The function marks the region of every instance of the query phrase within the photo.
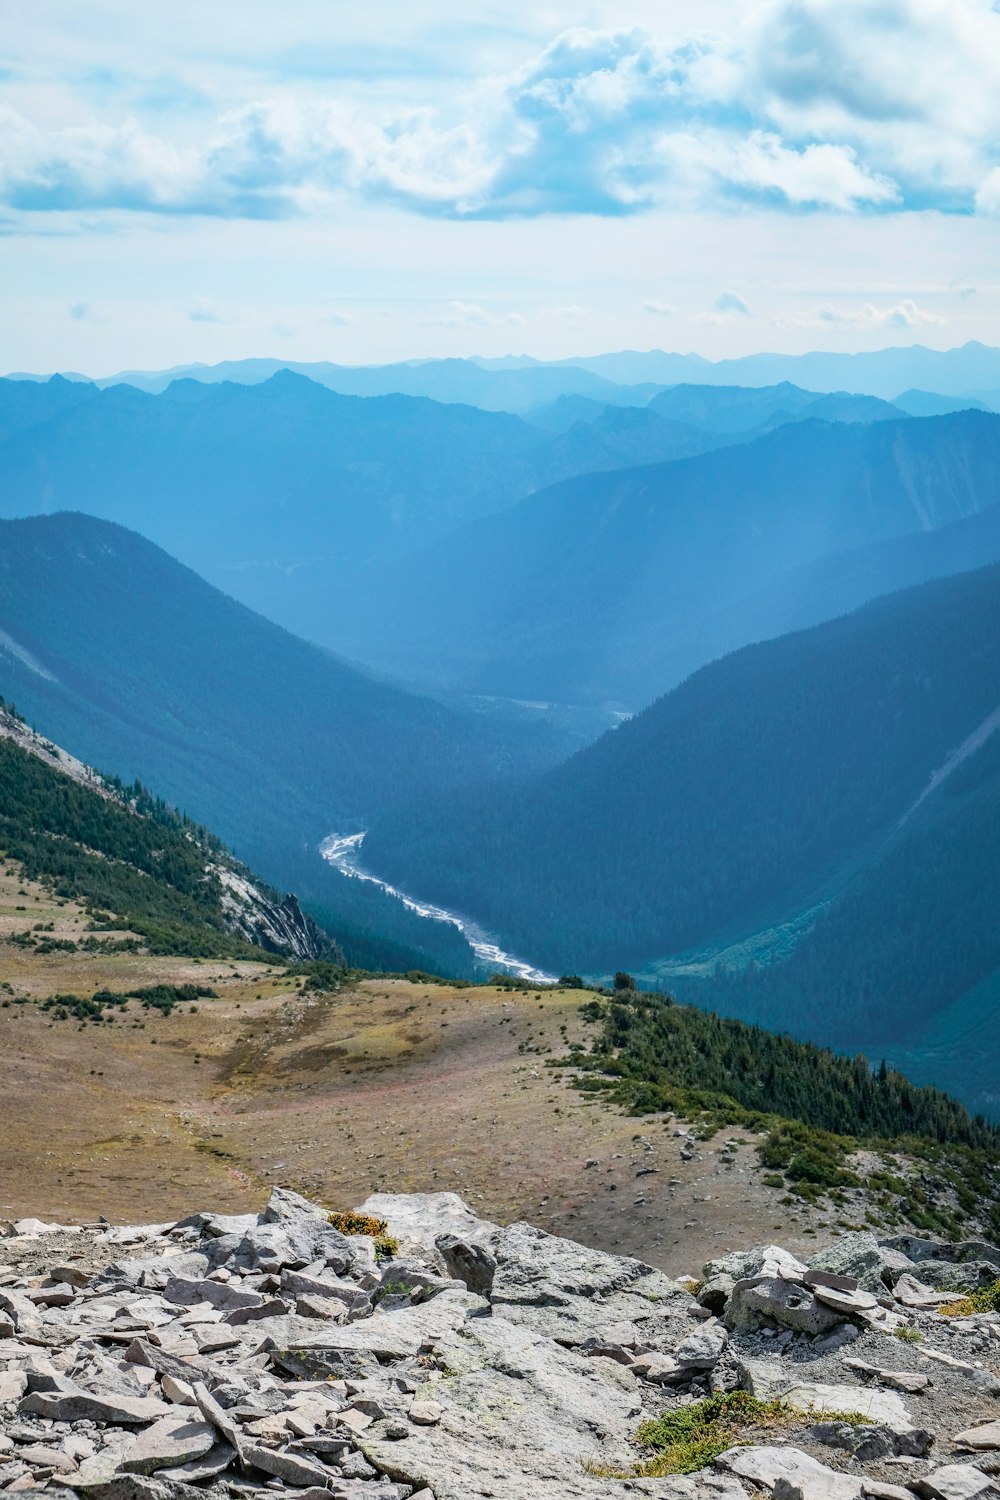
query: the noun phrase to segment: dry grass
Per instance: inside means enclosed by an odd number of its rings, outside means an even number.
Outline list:
[[[42,957],[4,942],[0,924],[0,981],[33,1000],[165,982],[211,985],[221,998],[178,1007],[166,1018],[131,1005],[108,1026],[56,1020],[32,1003],[0,1008],[0,1089],[4,1100],[5,1156],[0,1217],[166,1219],[202,1203],[237,1212],[260,1205],[273,1182],[293,1186],[337,1207],[355,1207],[373,1191],[457,1190],[483,1215],[506,1221],[521,1218],[620,1253],[633,1253],[679,1274],[750,1236],[802,1246],[794,1217],[758,1179],[752,1141],[724,1158],[720,1142],[700,1145],[695,1161],[683,1162],[670,1122],[629,1119],[566,1087],[563,1074],[544,1065],[569,1039],[590,1037],[577,992],[531,993],[371,980],[339,995],[308,993],[273,966],[118,954],[55,953]],[[0,906],[30,905],[37,920],[81,923],[84,914],[0,875]]]

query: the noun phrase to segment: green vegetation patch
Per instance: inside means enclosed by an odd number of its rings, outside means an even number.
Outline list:
[[[924,1336],[920,1330],[914,1327],[907,1325],[903,1325],[895,1330],[895,1337],[902,1342],[910,1344],[918,1344],[923,1342]]]
[[[844,1190],[862,1186],[849,1161],[861,1143],[883,1154],[903,1153],[920,1163],[920,1172],[904,1177],[890,1170],[874,1173],[866,1184],[874,1204],[890,1221],[903,1215],[920,1230],[953,1235],[969,1222],[980,1222],[987,1231],[1000,1233],[1000,1130],[936,1088],[918,1087],[884,1063],[875,1069],[864,1056],[850,1057],[629,987],[616,977],[614,992],[585,1003],[580,1013],[597,1028],[588,1051],[581,1042],[550,1065],[577,1069],[575,1088],[601,1094],[631,1114],[674,1113],[695,1123],[698,1134],[707,1139],[719,1129],[743,1126],[765,1136],[757,1150],[770,1184],[777,1187],[779,1172],[792,1195],[813,1204],[827,1197],[842,1203]]]
[[[780,1401],[763,1401],[745,1392],[736,1391],[717,1395],[671,1410],[642,1424],[636,1434],[636,1441],[654,1455],[640,1466],[639,1473],[645,1477],[660,1477],[691,1473],[703,1468],[736,1443],[750,1429],[769,1428],[787,1423],[793,1415],[789,1407]]]
[[[346,1235],[365,1235],[373,1238],[376,1258],[380,1260],[389,1259],[398,1252],[399,1243],[397,1238],[388,1233],[387,1222],[374,1216],[352,1212],[333,1212],[328,1215],[329,1222],[342,1233]]]
[[[374,1216],[351,1211],[347,1212],[331,1212],[328,1216],[329,1223],[344,1235],[362,1235],[376,1238],[387,1233],[387,1222]]]
[[[205,998],[218,998],[217,991],[208,987],[191,984],[174,985],[165,983],[117,993],[103,988],[89,998],[70,994],[57,994],[40,1003],[40,1009],[52,1013],[57,1020],[73,1019],[100,1022],[108,1019],[113,1012],[123,1010],[130,1000],[138,1000],[145,1009],[155,1009],[166,1015],[178,1004]]]
[[[987,1287],[982,1288],[940,1308],[940,1312],[945,1315],[963,1317],[981,1313],[1000,1312],[1000,1278]]]

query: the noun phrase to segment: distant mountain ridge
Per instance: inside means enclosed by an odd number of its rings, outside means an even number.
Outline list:
[[[916,344],[853,354],[817,351],[799,355],[764,353],[712,361],[694,353],[682,354],[659,350],[615,352],[547,361],[527,357],[422,359],[384,365],[355,366],[264,358],[225,361],[215,365],[192,364],[159,371],[126,370],[96,380],[102,386],[124,383],[159,392],[175,378],[256,383],[283,369],[294,370],[345,394],[368,395],[396,392],[425,395],[444,401],[464,401],[494,409],[523,411],[566,394],[589,395],[613,401],[622,400],[621,388],[647,388],[641,400],[634,389],[624,395],[629,404],[645,404],[656,388],[684,383],[762,386],[788,381],[817,392],[849,391],[890,400],[912,388],[953,396],[1000,391],[1000,351],[974,340],[960,347],[940,351]],[[35,381],[46,377],[17,373],[10,378]],[[70,379],[86,379],[72,372]]]
[[[408,558],[464,524],[495,513],[565,477],[697,455],[753,435],[749,430],[820,416],[828,420],[870,420],[901,415],[868,397],[823,397],[788,386],[757,392],[683,386],[642,407],[587,402],[587,419],[550,432],[512,415],[403,395],[345,397],[290,371],[280,371],[256,386],[177,380],[158,396],[124,385],[103,390],[57,378],[45,385],[0,380],[0,517],[79,509],[139,531],[255,610],[332,649],[343,650],[357,586],[378,607],[377,570],[397,558],[405,573]],[[671,414],[671,403],[688,414],[684,421]]]
[[[843,553],[945,526],[989,509],[1000,496],[1000,416],[970,410],[944,417],[854,424],[794,423],[744,444],[665,464],[586,475],[552,486],[500,513],[459,529],[357,591],[338,628],[346,650],[412,680],[516,697],[620,703],[634,711],[725,651],[802,623],[808,601],[804,574],[795,588],[795,571]],[[856,572],[857,592],[832,605],[834,614],[897,585],[887,553],[884,586],[873,553],[868,571]]]

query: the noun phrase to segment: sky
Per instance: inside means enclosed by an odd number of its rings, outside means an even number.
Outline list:
[[[229,0],[6,0],[0,40],[0,370],[111,372],[253,356],[360,363],[445,355],[525,353],[552,359],[622,348],[666,348],[718,358],[763,350],[862,349],[917,342],[944,349],[974,338],[1000,345],[1000,0],[544,0],[481,0],[474,8],[430,0]]]

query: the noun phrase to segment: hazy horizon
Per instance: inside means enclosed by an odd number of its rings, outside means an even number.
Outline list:
[[[231,363],[274,362],[280,365],[329,363],[357,369],[407,364],[416,365],[450,359],[459,359],[499,366],[507,360],[513,368],[517,363],[556,364],[598,359],[615,355],[653,355],[705,360],[708,367],[731,359],[782,358],[786,353],[774,347],[764,347],[733,356],[706,356],[700,350],[671,348],[660,344],[641,348],[623,347],[582,350],[579,354],[546,357],[523,350],[510,349],[499,354],[486,354],[481,351],[461,352],[457,349],[436,354],[401,354],[381,360],[339,360],[328,355],[306,360],[274,350],[237,356],[221,356],[218,360],[182,359],[170,364],[139,363],[119,369],[78,370],[67,365],[51,369],[20,369],[0,372],[0,379],[48,379],[59,376],[99,381],[126,374],[143,375],[162,374],[199,368],[208,369]],[[798,355],[820,357],[855,353],[872,354],[925,350],[942,354],[955,353],[972,345],[990,348],[983,340],[970,339],[961,344],[943,344],[936,346],[920,341],[908,343],[889,343],[866,350],[847,350],[818,346],[789,353],[792,359]]]
[[[288,359],[366,364],[451,354],[496,357],[513,348],[555,360],[606,349],[676,347],[717,359],[756,351],[871,350],[891,341],[949,347],[977,338],[1000,345],[997,235],[1000,200],[1000,15],[988,0],[716,0],[696,5],[553,0],[527,14],[511,0],[495,0],[459,23],[438,0],[378,0],[360,12],[294,0],[277,15],[260,2],[212,14],[184,0],[162,13],[96,0],[83,18],[66,0],[12,6],[0,54],[4,143],[0,153],[1,367],[11,370],[157,368],[282,352]]]

